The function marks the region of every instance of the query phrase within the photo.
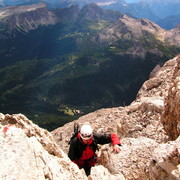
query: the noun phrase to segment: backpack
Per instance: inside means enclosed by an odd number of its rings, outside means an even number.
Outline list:
[[[74,131],[71,137],[69,142],[67,143],[70,144],[72,140],[76,137],[77,137],[77,136],[80,131],[80,127],[79,122],[78,124],[75,120],[74,123]]]

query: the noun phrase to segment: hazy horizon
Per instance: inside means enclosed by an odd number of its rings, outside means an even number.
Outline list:
[[[125,0],[126,3],[136,3],[140,1],[141,0]]]

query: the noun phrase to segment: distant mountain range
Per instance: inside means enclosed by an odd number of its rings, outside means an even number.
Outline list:
[[[141,40],[140,46],[144,46],[145,42],[149,42],[157,41],[164,44],[179,47],[179,36],[176,35],[180,32],[178,27],[169,31],[164,30],[154,23],[146,19],[138,19],[110,10],[104,10],[94,4],[92,4],[85,6],[81,9],[77,6],[72,6],[69,8],[59,9],[52,11],[48,10],[45,4],[41,3],[40,4],[12,7],[0,8],[0,30],[0,39],[2,43],[0,45],[1,50],[1,55],[6,61],[1,62],[0,65],[11,63],[14,61],[32,58],[52,58],[69,53],[71,53],[88,49],[92,49],[112,45],[118,41],[125,42],[130,41],[131,51],[137,52],[132,48],[139,48],[135,42]],[[147,51],[140,50],[141,54],[145,54]],[[23,43],[27,41],[31,43]],[[126,49],[127,52],[130,48]],[[43,50],[47,49],[47,51]]]
[[[177,24],[180,24],[180,14],[177,15],[176,15],[165,17],[165,18],[158,21],[157,24],[163,28],[168,30],[172,29],[172,28],[177,26]]]
[[[121,13],[110,10],[105,10],[94,4],[87,5],[80,9],[77,5],[66,8],[62,8],[54,10],[49,10],[45,4],[30,5],[14,7],[5,7],[0,9],[0,74],[1,78],[0,87],[0,108],[3,113],[15,113],[20,112],[26,114],[33,120],[42,119],[43,126],[52,126],[57,127],[70,120],[80,115],[76,112],[86,113],[104,107],[111,107],[129,104],[134,100],[137,93],[142,84],[148,77],[152,69],[158,64],[162,65],[167,60],[173,57],[180,52],[180,26],[168,31],[161,28],[156,24],[146,19],[136,19]]]
[[[94,3],[100,6],[101,8],[106,9],[112,9],[118,11],[122,13],[130,14],[136,18],[146,18],[156,23],[162,27],[163,28],[171,29],[177,26],[180,22],[179,20],[180,16],[180,1],[176,0],[146,0],[142,0],[135,3],[127,3],[123,0],[75,0],[77,1],[71,0],[19,0],[1,0],[0,5],[1,6],[23,5],[32,4],[41,2],[45,2],[49,8],[53,9],[70,7],[72,5],[77,5],[81,8],[86,5],[89,4]],[[173,23],[171,23],[171,21],[166,20],[166,25],[164,25],[165,18],[168,19],[173,16],[177,16],[173,19]],[[162,20],[163,22],[160,21]]]

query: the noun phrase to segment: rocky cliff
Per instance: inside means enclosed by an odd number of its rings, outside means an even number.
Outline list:
[[[11,179],[41,180],[46,179],[56,180],[60,179],[64,180],[71,179],[86,179],[85,175],[77,168],[75,164],[71,163],[70,161],[60,148],[58,148],[56,144],[53,140],[52,134],[45,130],[40,128],[25,117],[25,116],[21,114],[11,115],[13,116],[0,114],[0,122],[1,120],[0,129],[0,163],[2,168],[0,175],[0,179],[4,180]]]
[[[7,31],[6,32],[12,33],[14,31],[27,32],[31,30],[37,29],[37,27],[47,25],[45,26],[55,24],[57,21],[57,17],[53,13],[48,10],[45,4],[41,3],[39,4],[29,5],[23,6],[19,6],[5,7],[0,9],[0,26],[2,30],[3,28]]]
[[[100,163],[107,168],[113,175],[115,174],[124,175],[124,178],[129,180],[132,179],[142,180],[149,179],[176,179],[180,178],[180,174],[178,170],[180,161],[179,160],[180,151],[179,146],[179,124],[178,126],[179,119],[174,121],[173,117],[179,117],[179,110],[180,106],[179,101],[179,69],[178,69],[180,62],[179,63],[180,56],[178,56],[165,63],[163,67],[157,66],[150,75],[149,80],[144,83],[138,93],[136,100],[132,102],[129,106],[105,109],[102,109],[84,116],[76,120],[81,124],[87,122],[91,124],[95,131],[102,133],[109,132],[116,132],[122,139],[122,152],[118,155],[112,154],[109,146],[103,146],[100,152]],[[57,142],[66,153],[67,151],[69,138],[73,130],[73,123],[69,123],[55,130],[52,133]],[[176,141],[168,142],[170,137],[169,134],[174,134]],[[174,110],[173,113],[167,109],[170,103]],[[171,88],[177,96],[175,97],[171,92]],[[162,125],[166,122],[166,128]],[[174,100],[170,100],[170,96]],[[176,127],[172,125],[176,123]],[[174,132],[172,131],[172,127],[174,128]]]
[[[105,43],[113,45],[116,41],[118,41],[127,46],[124,52],[121,53],[126,54],[130,54],[137,55],[143,57],[144,57],[147,52],[160,55],[161,56],[163,55],[160,48],[158,48],[157,44],[163,43],[164,45],[171,46],[176,45],[174,46],[180,47],[180,26],[168,31],[162,28],[156,24],[149,20],[144,18],[140,19],[136,19],[126,15],[123,15],[118,21],[98,34],[98,41],[103,44]],[[151,48],[147,47],[148,44],[152,44]]]
[[[113,108],[103,109],[93,112],[75,120],[81,124],[87,122],[91,124],[95,131],[102,133],[109,133],[114,132],[118,134],[121,138],[122,145],[120,154],[112,154],[111,145],[100,146],[99,154],[99,163],[92,170],[91,176],[87,178],[91,180],[100,179],[107,180],[111,179],[116,180],[162,180],[166,179],[171,180],[180,180],[180,144],[179,115],[180,105],[179,101],[180,96],[179,92],[180,74],[180,55],[165,63],[163,67],[157,66],[150,75],[149,80],[144,83],[142,87],[138,92],[136,100],[132,102],[129,106]],[[0,179],[4,180],[9,179],[49,179],[53,180],[62,179],[87,179],[83,171],[78,169],[76,165],[69,160],[66,154],[68,150],[68,142],[73,130],[73,126],[74,122],[69,123],[57,129],[50,133],[34,124],[22,114],[14,115],[6,115],[0,114],[0,162],[2,169],[0,175]]]
[[[178,63],[174,71],[172,78],[172,83],[168,91],[168,96],[166,96],[165,103],[165,105],[162,117],[161,116],[161,121],[164,126],[164,128],[169,137],[170,140],[174,140],[178,138],[180,134],[180,58],[177,59]]]

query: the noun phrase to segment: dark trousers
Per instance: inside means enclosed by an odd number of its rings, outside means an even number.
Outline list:
[[[89,176],[91,172],[91,167],[84,167],[85,172],[87,176]]]

